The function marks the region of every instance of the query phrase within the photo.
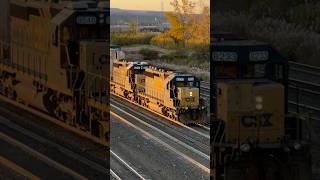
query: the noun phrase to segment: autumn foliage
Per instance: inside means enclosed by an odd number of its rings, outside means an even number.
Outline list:
[[[162,34],[156,36],[152,38],[151,43],[158,46],[163,47],[169,48],[174,47],[190,48],[199,47],[208,47],[210,40],[210,8],[205,6],[200,14],[195,14],[195,3],[190,0],[174,0],[171,4],[175,10],[172,12],[166,12],[165,15],[167,19],[170,24],[170,29],[166,32]]]

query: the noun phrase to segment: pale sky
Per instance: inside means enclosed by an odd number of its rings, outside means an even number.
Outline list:
[[[111,8],[129,9],[132,10],[155,10],[160,11],[161,9],[161,0],[114,0],[110,0]],[[164,11],[171,11],[172,9],[172,5],[171,7],[170,2],[173,0],[162,0],[163,1],[163,5]],[[204,2],[202,3],[209,5],[210,0],[193,0],[193,2],[197,3],[197,6],[201,5],[200,4],[200,2]],[[195,10],[198,11],[198,9]]]

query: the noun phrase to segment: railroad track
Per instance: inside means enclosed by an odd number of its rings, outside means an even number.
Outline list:
[[[46,179],[50,178],[57,179],[104,179],[108,174],[109,169],[107,167],[105,152],[105,148],[93,143],[88,140],[84,140],[80,137],[75,136],[66,130],[51,123],[42,120],[38,117],[29,114],[20,109],[10,109],[14,106],[1,102],[0,113],[6,116],[0,116],[0,143],[6,147],[6,148],[0,150],[0,164],[7,166],[16,173],[31,179]],[[86,148],[92,149],[94,153],[90,153],[86,152]],[[68,143],[65,141],[71,141],[74,143]],[[52,134],[54,130],[57,134]],[[78,139],[82,139],[82,141],[76,140]],[[82,146],[80,142],[84,143]]]
[[[209,176],[210,148],[208,136],[210,132],[203,130],[204,137],[191,129],[187,129],[163,119],[147,111],[119,99],[112,98],[111,119],[111,137],[117,141],[111,141],[111,149],[110,154],[111,168],[106,168],[106,159],[99,159],[91,154],[97,152],[92,148],[86,148],[85,144],[79,150],[75,150],[68,145],[72,142],[81,144],[87,141],[81,137],[74,139],[70,139],[60,134],[60,131],[68,131],[61,129],[57,130],[50,125],[43,127],[40,122],[47,123],[39,118],[28,114],[21,116],[21,110],[18,108],[7,110],[7,105],[0,106],[0,110],[1,114],[6,114],[6,118],[11,120],[4,120],[0,118],[0,129],[1,133],[6,131],[2,129],[7,126],[16,131],[10,134],[22,134],[20,138],[12,137],[12,139],[19,140],[25,138],[22,142],[28,145],[29,141],[33,141],[35,152],[38,148],[45,152],[49,149],[51,153],[47,152],[42,154],[51,158],[57,156],[61,158],[55,163],[49,160],[53,164],[54,168],[58,167],[61,173],[56,174],[66,174],[76,179],[103,179],[110,174],[112,179],[166,179],[173,177],[176,179],[183,179],[188,176],[192,179],[207,179]],[[42,131],[50,130],[49,126],[54,133],[52,136],[47,135]],[[66,165],[60,165],[75,160],[77,161],[70,167]],[[90,174],[93,170],[95,175],[99,174],[103,174],[104,178]],[[27,176],[36,179],[35,177],[48,178],[35,173],[38,176]],[[115,123],[122,124],[122,131]],[[51,152],[52,149],[57,150],[59,154]],[[61,138],[62,140],[51,139],[52,137]],[[125,140],[135,137],[129,142]],[[0,133],[0,144],[2,138]],[[83,168],[81,171],[77,168]],[[14,119],[18,121],[10,121]],[[61,142],[66,140],[69,142]],[[34,156],[42,156],[37,154]],[[40,170],[44,169],[37,167]],[[2,160],[0,155],[0,161]]]
[[[180,126],[191,130],[199,134],[203,135],[208,138],[209,138],[209,135],[204,135],[202,132],[198,131],[196,127],[193,128],[178,121],[173,120],[168,117],[164,116],[164,115],[153,111],[148,108],[145,107],[137,103],[131,101],[125,98],[112,93],[111,92],[112,96],[117,97],[124,100],[141,108],[151,112],[152,113],[163,118],[164,119],[165,119],[179,125]],[[211,129],[210,128],[207,124],[195,124],[199,127],[207,131]],[[207,97],[209,97],[208,94]]]
[[[124,167],[120,170],[115,170],[112,166],[110,169],[110,173],[111,179],[120,180],[127,178],[133,179],[135,177],[136,179],[145,180],[145,178],[130,165],[118,155],[114,152],[111,149],[110,152],[111,160],[110,160],[112,165],[115,166],[115,165],[113,164],[118,163],[118,166],[122,166]]]
[[[320,120],[320,68],[318,67],[303,64],[292,62],[290,62],[289,77],[289,110],[291,113],[306,112],[310,115],[311,120]],[[201,82],[201,90],[203,97],[210,97],[210,83],[206,82]]]
[[[187,177],[191,179],[204,179],[209,178],[210,151],[209,132],[204,130],[200,133],[195,132],[193,129],[181,127],[179,124],[173,123],[142,108],[130,103],[119,97],[111,96],[111,144],[112,150],[128,164],[136,173],[132,174],[139,179],[166,179],[170,178],[175,179],[183,179]],[[121,178],[123,178],[112,168],[116,166],[111,163],[111,169]],[[153,162],[149,162],[147,159],[152,159]],[[142,177],[138,178],[139,173]]]

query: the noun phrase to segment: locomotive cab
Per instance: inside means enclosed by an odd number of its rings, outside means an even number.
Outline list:
[[[191,75],[187,75],[175,74],[174,76],[168,84],[166,89],[170,89],[170,97],[172,101],[173,99],[173,105],[179,112],[179,119],[183,122],[189,124],[201,122],[203,120],[205,113],[205,108],[203,100],[200,96],[200,82],[195,76]]]
[[[200,94],[199,89],[200,89],[199,85],[200,83],[196,78],[195,76],[191,76],[185,75],[186,76],[176,75],[169,83],[171,91],[170,92],[170,97],[176,99],[174,106],[181,109],[187,109],[198,108],[200,99],[199,101]]]

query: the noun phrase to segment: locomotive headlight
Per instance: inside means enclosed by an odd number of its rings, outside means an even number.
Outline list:
[[[240,150],[244,152],[249,152],[251,148],[250,145],[246,143],[247,144],[243,144],[240,146]]]
[[[255,107],[257,110],[262,110],[263,108],[263,97],[259,96],[256,96],[255,99],[256,104]]]
[[[263,102],[263,98],[260,96],[256,96],[255,99],[256,103],[262,103]]]
[[[256,109],[258,110],[262,110],[263,106],[262,104],[256,104]]]
[[[103,54],[105,55],[101,55],[100,59],[99,57],[99,62],[102,64],[106,64],[108,60],[108,59],[107,55]]]
[[[287,153],[290,152],[290,148],[286,147],[285,146],[283,150],[285,150],[283,151]]]
[[[294,143],[294,149],[296,150],[300,150],[302,147],[303,146],[299,143],[298,142]]]
[[[191,92],[189,94],[191,98],[193,96],[193,92]]]

